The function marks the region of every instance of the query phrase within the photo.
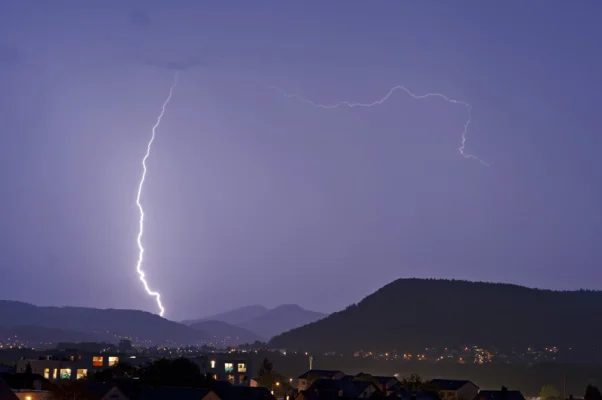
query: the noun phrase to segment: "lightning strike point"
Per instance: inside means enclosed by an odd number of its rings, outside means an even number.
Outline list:
[[[142,164],[143,172],[138,187],[136,202],[140,213],[139,228],[139,232],[137,238],[137,243],[139,251],[138,261],[136,267],[137,272],[147,294],[152,297],[155,297],[159,311],[160,309],[159,315],[162,317],[165,311],[161,301],[161,294],[157,291],[152,291],[149,286],[146,279],[146,275],[142,268],[144,249],[142,242],[142,238],[144,231],[144,211],[141,202],[141,196],[143,187],[147,173],[146,161],[150,155],[151,148],[156,135],[156,130],[159,126],[162,118],[165,114],[166,108],[170,101],[174,90],[178,83],[178,72],[175,72],[174,81],[170,88],[168,96],[164,102],[160,113],[155,124],[152,128],[152,132],[151,137],[147,145],[147,149],[145,155],[142,160]]]
[[[291,94],[278,87],[270,86],[267,88],[279,91],[284,97],[298,100],[315,108],[326,109],[333,109],[345,106],[349,108],[362,107],[371,107],[383,104],[386,101],[397,91],[400,90],[416,100],[420,100],[432,97],[436,97],[441,98],[447,102],[453,104],[458,104],[464,106],[467,111],[467,117],[461,137],[459,151],[462,156],[467,159],[472,159],[477,161],[483,165],[488,167],[492,165],[486,162],[474,155],[470,154],[465,151],[465,144],[466,144],[468,128],[471,122],[472,116],[472,105],[463,101],[452,99],[441,93],[429,93],[421,95],[416,95],[404,86],[398,85],[391,88],[387,94],[383,97],[370,103],[354,103],[347,101],[343,101],[329,105],[319,104],[295,94]]]

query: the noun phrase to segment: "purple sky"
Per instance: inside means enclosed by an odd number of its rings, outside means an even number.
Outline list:
[[[601,2],[535,1],[480,2],[234,1],[5,1],[0,2],[0,297],[48,305],[77,305],[158,310],[143,290],[135,271],[138,214],[135,198],[146,142],[173,78],[173,65],[186,66],[155,141],[143,198],[146,214],[146,270],[150,285],[162,293],[168,319],[195,317],[248,304],[296,303],[317,311],[336,311],[399,277],[432,277],[511,282],[539,287],[602,289],[602,157]],[[489,168],[459,155],[460,136],[467,116],[465,108],[437,99],[415,100],[399,91],[379,107],[320,110],[266,88],[272,85],[320,103],[373,102],[398,83],[418,94],[439,92],[474,105],[466,150],[494,164]]]

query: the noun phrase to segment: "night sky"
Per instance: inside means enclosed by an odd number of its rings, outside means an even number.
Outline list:
[[[136,273],[138,214],[135,199],[146,142],[178,69],[180,78],[153,145],[142,201],[146,211],[145,268],[151,288],[161,291],[168,319],[202,316],[244,305],[293,303],[325,313],[340,309],[399,277],[430,277],[509,282],[551,289],[602,288],[602,112],[601,1],[417,1],[409,2],[339,1],[35,1],[5,0],[0,3],[0,297],[44,305],[73,305],[158,310],[144,291]],[[489,168],[458,153],[467,108],[435,98],[416,100],[399,90],[379,107],[320,109],[281,95],[272,85],[323,105],[343,101],[369,103],[382,98],[394,85],[403,85],[416,94],[438,92],[473,105],[465,150],[492,164]]]

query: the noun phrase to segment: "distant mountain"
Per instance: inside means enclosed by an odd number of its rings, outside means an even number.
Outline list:
[[[241,327],[256,333],[264,337],[269,338],[292,329],[297,328],[324,318],[327,314],[306,310],[297,305],[281,305],[271,310],[266,314],[244,322],[238,325]]]
[[[0,327],[0,342],[9,337],[30,343],[36,343],[35,348],[48,348],[55,347],[58,342],[98,342],[103,340],[110,339],[107,335],[82,332],[70,331],[62,329],[51,328],[36,326],[25,326],[3,327]]]
[[[502,349],[523,348],[530,346],[556,346],[567,349],[572,346],[592,349],[599,345],[599,333],[602,329],[602,291],[557,291],[533,289],[515,285],[441,280],[401,279],[387,285],[358,303],[316,322],[274,337],[269,343],[269,347],[294,349],[308,351],[415,351],[429,347],[450,347],[479,344],[498,347]]]
[[[4,327],[31,326],[59,329],[78,332],[100,336],[104,338],[110,337],[114,342],[123,336],[132,338],[134,342],[141,341],[147,341],[154,344],[200,344],[206,342],[208,338],[207,333],[189,327],[185,325],[167,320],[157,315],[142,311],[132,310],[101,309],[77,307],[41,307],[21,302],[0,300],[0,322]],[[74,341],[66,337],[60,341]]]
[[[270,311],[266,307],[259,305],[249,305],[225,312],[194,320],[187,320],[181,322],[187,325],[191,325],[198,322],[207,321],[221,321],[233,325],[237,325],[266,314]]]
[[[223,313],[200,319],[191,321],[183,321],[189,324],[210,320],[215,321],[220,321],[243,328],[256,334],[261,337],[268,338],[289,330],[314,322],[326,316],[326,314],[306,310],[297,305],[281,305],[273,309],[269,309],[260,305],[252,305],[243,307]]]
[[[222,343],[225,347],[230,346],[237,346],[241,344],[252,343],[256,341],[266,342],[266,339],[246,329],[220,321],[202,321],[190,325],[190,327],[207,333],[211,339],[212,343],[216,341]]]

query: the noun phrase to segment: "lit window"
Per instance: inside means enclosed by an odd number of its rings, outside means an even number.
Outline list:
[[[102,367],[103,365],[103,356],[94,356],[93,359],[92,365],[95,367]]]
[[[70,361],[74,361],[75,360],[75,356],[71,355],[69,358]]]
[[[71,379],[71,369],[69,368],[63,368],[65,369],[60,369],[60,379]]]
[[[233,367],[233,363],[226,363],[224,364],[225,366],[225,372],[233,372],[234,368]]]
[[[53,369],[53,374],[52,376],[54,380],[56,380],[58,375],[58,369],[54,368],[56,369]]]
[[[235,379],[234,375],[228,375],[227,379],[229,383],[234,384],[235,384]]]
[[[215,360],[211,360],[210,363],[212,369],[215,368],[216,362]]]
[[[246,366],[244,363],[238,363],[238,371],[239,373],[243,373],[247,371]]]
[[[77,373],[76,378],[79,380],[85,379],[87,378],[87,374],[88,370],[86,369],[77,369]]]
[[[45,379],[50,379],[50,370],[49,368],[45,368],[44,371],[44,375],[43,375]]]
[[[119,361],[119,357],[114,356],[110,356],[109,358],[108,356],[108,365],[109,367],[117,365]]]

